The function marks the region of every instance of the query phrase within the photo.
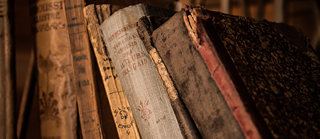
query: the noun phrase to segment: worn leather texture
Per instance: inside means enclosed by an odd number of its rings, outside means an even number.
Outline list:
[[[227,139],[232,138],[243,139],[245,138],[238,124],[233,116],[220,91],[214,80],[211,78],[210,73],[204,61],[190,38],[186,27],[183,20],[183,11],[176,14],[165,23],[153,32],[152,37],[154,45],[167,68],[169,73],[172,78],[181,98],[186,106],[190,114],[201,134],[202,138],[214,138]]]
[[[296,39],[292,40],[289,34],[293,35],[293,33],[286,33],[284,32],[294,31],[287,26],[288,30],[281,30],[265,20],[259,20],[222,14],[222,18],[215,18],[213,25],[216,29],[240,76],[246,86],[260,113],[271,131],[274,138],[319,138],[320,136],[319,123],[320,114],[319,110],[320,96],[320,63],[317,56],[311,46],[307,43],[307,39]],[[293,36],[302,36],[302,34],[297,32]]]
[[[211,57],[211,60],[206,61],[209,67],[215,60],[220,59],[221,64],[226,68],[228,74],[223,74],[226,78],[230,78],[236,88],[247,109],[251,109],[247,112],[254,117],[253,121],[261,134],[262,138],[319,138],[320,134],[319,128],[319,119],[320,113],[318,108],[320,100],[320,79],[319,77],[320,63],[317,56],[308,41],[304,36],[299,29],[285,24],[272,23],[268,21],[230,15],[206,10],[199,8],[193,14],[200,13],[196,18],[197,22],[196,26],[199,44],[208,44],[208,52],[203,52],[203,58],[207,59],[206,53],[216,51],[216,58]],[[212,72],[212,76],[218,76],[219,72]],[[223,86],[225,84],[220,84],[219,87]],[[270,132],[270,136],[265,131]],[[200,52],[202,48],[198,47]]]

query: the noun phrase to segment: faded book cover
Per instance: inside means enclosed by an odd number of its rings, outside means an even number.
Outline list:
[[[186,12],[182,10],[174,15],[166,22],[158,28],[152,32],[152,43],[158,52],[166,67],[182,100],[186,106],[195,124],[203,138],[211,138],[230,139],[228,138],[244,139],[245,137],[242,131],[222,95],[219,88],[213,78],[210,77],[210,73],[205,62],[198,51],[196,49],[189,35],[183,20],[183,14]]]
[[[92,60],[92,56],[90,51],[90,47],[85,20],[83,13],[83,9],[85,5],[84,0],[66,0],[65,2],[66,8],[65,6],[66,13],[68,33],[69,36],[67,37],[70,41],[70,45],[72,58],[72,64],[74,72],[76,85],[77,97],[77,101],[82,135],[84,139],[92,139],[90,138],[98,139],[103,138],[101,128],[101,124],[99,114],[97,98],[97,86],[95,83],[95,81]]]
[[[134,120],[132,112],[126,97],[122,89],[120,82],[115,82],[118,77],[116,73],[113,74],[114,68],[111,60],[104,46],[98,29],[100,24],[97,15],[100,17],[100,21],[106,18],[111,15],[111,5],[96,5],[96,6],[92,4],[87,6],[83,9],[87,24],[89,37],[95,54],[101,75],[103,83],[104,83],[105,91],[109,101],[110,107],[116,127],[118,132],[119,138],[126,138],[139,139],[140,137],[139,133],[137,129],[135,120]],[[98,6],[100,8],[94,8]],[[106,13],[103,15],[100,13]]]
[[[65,12],[65,8],[64,1],[60,0],[43,0],[41,1],[34,1],[30,6],[31,18],[33,24],[32,26],[32,30],[35,37],[36,49],[37,73],[37,77],[39,96],[39,108],[41,124],[41,137],[44,139],[55,138],[72,139],[77,138],[76,134],[77,120],[76,97],[74,86],[74,80],[73,71],[71,63],[70,50]],[[48,5],[53,5],[49,8],[44,8]]]
[[[201,136],[192,119],[187,109],[181,99],[165,66],[157,51],[153,46],[152,38],[151,36],[153,31],[156,29],[169,19],[169,18],[164,17],[150,16],[145,16],[141,18],[140,18],[137,24],[137,31],[146,48],[146,49],[149,53],[149,55],[156,69],[167,94],[173,109],[178,121],[180,127],[183,134],[186,139],[192,139],[201,138]]]
[[[167,95],[157,74],[157,72],[136,30],[136,24],[139,18],[146,15],[171,16],[173,12],[159,8],[140,4],[136,5],[127,7],[116,12],[107,19],[100,27],[100,31],[105,43],[107,49],[109,53],[119,77],[120,80],[136,121],[140,134],[142,138],[183,138],[181,131]]]
[[[319,124],[320,82],[320,69],[318,57],[308,41],[299,29],[282,23],[273,23],[268,21],[230,15],[198,8],[188,7],[184,19],[197,50],[200,52],[210,71],[212,78],[214,78],[239,124],[247,138],[320,138]]]

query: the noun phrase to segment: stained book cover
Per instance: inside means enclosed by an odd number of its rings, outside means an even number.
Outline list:
[[[64,1],[60,0],[43,0],[41,1],[34,1],[30,6],[31,16],[33,25],[32,29],[35,39],[36,49],[37,73],[37,77],[39,96],[39,106],[41,129],[41,137],[45,139],[50,138],[73,139],[77,138],[76,134],[77,120],[76,98],[74,86],[74,80],[73,71],[71,63],[70,50],[67,27]],[[47,5],[54,5],[49,9],[43,8]]]
[[[74,72],[76,85],[77,96],[77,100],[81,129],[82,135],[84,139],[89,139],[93,138],[95,139],[99,139],[103,138],[101,126],[101,118],[99,114],[100,112],[98,106],[98,90],[94,74],[94,70],[92,62],[92,54],[89,41],[83,10],[85,4],[84,0],[65,0],[66,6],[65,10],[66,12],[68,35],[70,41],[70,45],[72,58],[72,64]]]
[[[178,139],[183,137],[176,118],[168,98],[159,78],[156,70],[136,30],[136,24],[139,18],[143,16],[150,15],[165,16],[167,17],[173,15],[172,11],[145,5],[139,4],[137,5],[127,7],[116,12],[107,19],[104,22],[100,27],[100,31],[108,51],[115,67],[118,76],[121,82],[122,86],[132,110],[135,119],[141,136],[143,138],[173,138]]]
[[[214,78],[247,138],[313,138],[315,139],[320,137],[319,123],[320,111],[319,113],[320,93],[320,63],[316,54],[309,42],[300,30],[294,27],[281,23],[275,23],[264,20],[260,20],[230,15],[198,8],[188,7],[184,16],[185,22],[196,48],[201,54],[207,65],[211,73],[212,78]]]
[[[109,105],[114,120],[114,124],[117,129],[118,133],[120,139],[128,139],[130,138],[135,139],[139,139],[140,137],[131,109],[129,105],[126,97],[122,89],[121,83],[118,81],[118,77],[117,75],[110,57],[108,53],[104,47],[98,28],[101,22],[110,16],[114,11],[119,10],[121,6],[116,6],[107,4],[99,5],[92,5],[85,6],[84,11],[84,15],[86,19],[88,30],[88,35],[89,33],[91,43],[96,57],[100,72],[96,71],[100,73],[102,78],[97,79],[103,81],[105,89],[103,93],[107,95],[107,99],[108,99],[110,106]],[[98,20],[97,15],[99,18]]]
[[[227,139],[231,138],[238,139],[244,139],[245,137],[237,122],[227,104],[216,83],[213,78],[210,77],[210,73],[203,59],[190,38],[186,27],[183,20],[184,10],[177,13],[161,26],[152,32],[152,42],[153,46],[158,52],[169,73],[180,96],[191,116],[202,137],[205,138],[214,138]]]
[[[172,79],[168,73],[167,69],[164,64],[157,51],[152,45],[152,40],[151,36],[153,31],[160,26],[170,18],[166,17],[150,16],[145,16],[141,18],[140,18],[137,24],[137,31],[146,48],[153,63],[158,73],[164,88],[167,94],[173,109],[178,121],[180,127],[183,134],[186,139],[194,139],[201,138],[201,136],[192,119],[189,113],[177,92],[177,90],[173,83]]]

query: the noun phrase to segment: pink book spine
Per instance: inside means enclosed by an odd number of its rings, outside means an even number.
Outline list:
[[[190,21],[187,14],[184,14],[184,19],[190,35],[192,39],[198,50],[202,56],[207,66],[210,71],[212,77],[216,82],[220,90],[232,112],[239,125],[247,139],[261,139],[262,134],[260,134],[252,116],[247,110],[245,106],[244,101],[240,98],[239,93],[240,93],[237,89],[235,83],[230,74],[226,68],[224,63],[221,61],[221,57],[219,56],[215,46],[207,33],[210,33],[214,28],[207,23],[208,24],[204,23],[210,20],[203,20],[198,17],[197,18],[195,26],[196,30],[195,34],[191,36],[192,28],[191,30],[192,24],[188,25]],[[208,29],[211,31],[209,32],[205,31]]]

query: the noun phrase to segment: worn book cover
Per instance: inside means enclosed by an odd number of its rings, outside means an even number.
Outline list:
[[[51,138],[72,139],[77,138],[76,134],[77,120],[76,97],[74,86],[75,82],[74,81],[73,71],[71,63],[70,50],[65,12],[65,8],[64,1],[60,0],[43,0],[41,1],[34,1],[30,6],[31,18],[33,24],[32,28],[35,38],[35,44],[37,72],[37,77],[39,96],[39,107],[41,127],[41,137],[45,139]],[[44,8],[48,5],[53,5],[49,8]]]
[[[115,67],[118,76],[121,82],[122,86],[132,110],[135,119],[141,136],[143,138],[176,138],[174,139],[183,138],[181,131],[167,95],[166,94],[159,78],[156,70],[136,30],[136,24],[139,18],[146,15],[169,16],[173,15],[172,11],[167,10],[142,4],[137,4],[139,5],[130,6],[116,12],[107,19],[104,22],[100,27],[100,31],[108,51]]]
[[[179,95],[184,103],[201,135],[204,138],[216,138],[227,139],[231,138],[244,139],[245,137],[219,89],[214,79],[210,77],[210,73],[203,59],[190,38],[186,27],[183,20],[183,15],[185,11],[180,11],[173,16],[166,22],[154,31],[151,36],[153,48],[156,48],[172,79]]]
[[[105,89],[104,93],[107,95],[114,121],[120,139],[124,138],[128,139],[130,138],[135,139],[139,139],[140,137],[132,112],[126,97],[122,89],[120,82],[116,82],[118,77],[114,70],[114,67],[108,53],[104,47],[98,28],[100,24],[98,20],[103,21],[113,13],[112,8],[114,11],[120,9],[119,6],[115,6],[107,4],[101,5],[96,5],[91,4],[84,8],[84,16],[85,16],[91,43],[94,51],[102,78],[98,79],[103,81]],[[101,18],[99,19],[97,18],[97,14]]]
[[[85,4],[84,0],[65,0],[66,6],[66,13],[68,33],[69,36],[72,59],[72,64],[74,72],[76,85],[77,96],[77,100],[80,122],[82,135],[84,139],[92,139],[90,138],[98,139],[103,138],[100,119],[97,96],[97,85],[95,81],[93,66],[92,62],[92,54],[90,50],[90,46],[83,10]]]
[[[156,29],[169,19],[168,17],[149,16],[145,16],[141,18],[140,18],[137,24],[137,31],[146,48],[153,63],[158,73],[169,99],[176,116],[180,127],[183,134],[185,138],[190,139],[202,138],[192,119],[189,113],[177,92],[177,90],[173,83],[172,79],[168,73],[167,69],[164,64],[157,51],[153,46],[152,38],[151,36],[153,31]]]
[[[188,7],[184,18],[191,37],[197,49],[201,54],[207,65],[210,71],[211,75],[217,83],[247,138],[320,138],[319,122],[320,112],[319,113],[320,93],[320,69],[318,57],[308,41],[300,30],[294,27],[280,23],[273,23],[265,20],[261,20],[229,15],[200,8],[196,8]]]

